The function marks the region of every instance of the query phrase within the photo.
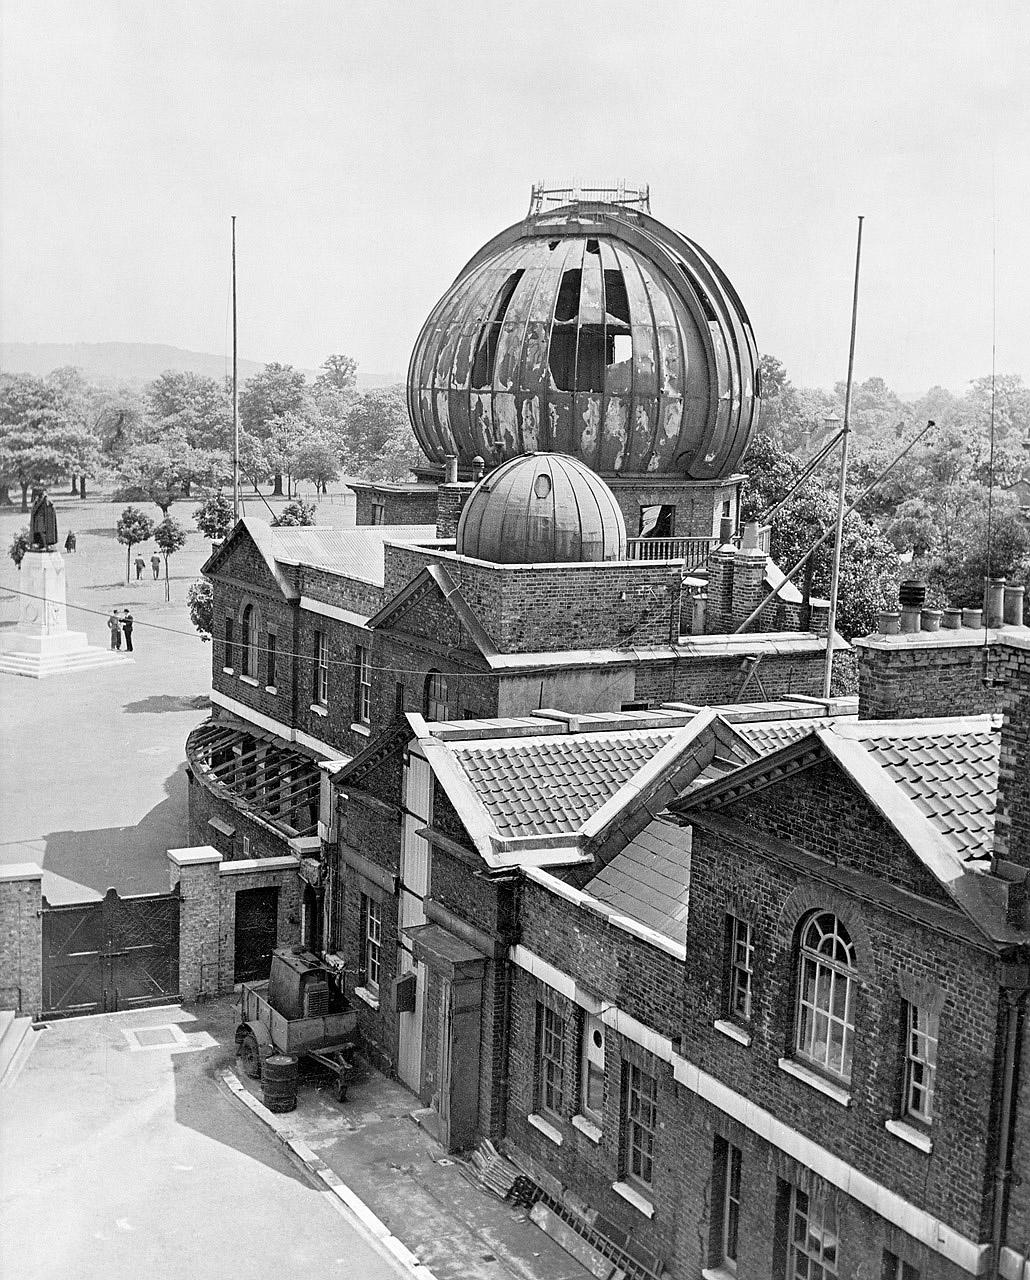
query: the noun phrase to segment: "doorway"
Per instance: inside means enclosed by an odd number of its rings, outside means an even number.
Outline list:
[[[235,898],[235,923],[234,982],[259,981],[269,977],[272,954],[277,944],[278,928],[278,904],[279,888],[274,886],[237,891]]]

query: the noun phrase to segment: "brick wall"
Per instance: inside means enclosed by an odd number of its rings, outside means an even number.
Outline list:
[[[384,486],[354,484],[350,486],[355,494],[355,526],[367,526],[377,522],[373,520],[373,505],[382,505],[385,509],[381,523],[389,525],[432,525],[436,518],[436,487],[424,486],[401,489]]]
[[[999,649],[1003,721],[999,769],[998,798],[995,819],[995,855],[1030,868],[1030,646],[1001,645]]]
[[[437,496],[436,519],[437,537],[450,539],[455,537],[460,514],[474,487],[473,483],[460,483],[458,484],[441,484]]]
[[[218,851],[226,861],[278,857],[289,854],[288,837],[226,797],[215,794],[189,771],[188,787],[189,840],[192,846],[210,845]],[[234,829],[230,835],[209,824],[212,818]],[[242,842],[243,836],[249,840],[248,852],[244,852]]]
[[[920,633],[888,637],[875,636],[853,641],[859,668],[859,716],[863,719],[916,718],[994,713],[1001,709],[1003,691],[1000,685],[985,684],[984,677],[996,675],[997,649],[992,642],[988,667],[984,665],[983,633],[966,631],[929,633],[924,641]]]
[[[298,587],[300,594],[368,618],[378,611],[385,602],[382,588],[376,584],[310,566],[300,566],[298,570]]]
[[[751,834],[763,796],[771,799],[780,787],[768,789],[733,817],[735,834],[705,828],[703,814],[694,826],[684,1048],[689,1058],[833,1153],[974,1240],[987,1230],[987,1180],[990,1168],[993,1071],[998,1024],[997,965],[972,943],[914,918],[904,894],[895,895],[893,908],[834,886],[831,862],[818,880],[762,850]],[[778,1060],[791,1054],[795,1031],[796,927],[810,910],[833,910],[845,922],[857,951],[859,978],[850,1106],[845,1107],[779,1069]],[[940,1037],[932,1153],[928,1155],[885,1131],[885,1122],[899,1115],[904,1059],[903,999],[914,991],[940,1002]],[[755,950],[750,1047],[745,1047],[719,1033],[712,1024],[725,1016],[726,913],[752,922]],[[841,860],[898,886],[911,878],[900,864],[867,863],[860,840],[864,813],[848,826],[853,844]],[[805,839],[799,817],[797,840]]]
[[[718,483],[691,482],[680,479],[670,479],[663,483],[606,477],[624,517],[629,537],[638,536],[642,507],[656,505],[672,505],[676,508],[674,527],[676,537],[711,537],[716,535],[724,499],[730,499],[732,519],[736,520],[740,482]]]
[[[746,678],[740,654],[718,657],[684,657],[674,661],[639,663],[635,673],[635,699],[657,705],[664,701],[684,701],[702,705],[736,701]],[[757,670],[767,697],[774,699],[790,694],[820,696],[822,687],[823,655],[821,651],[804,653],[764,656]],[[745,696],[746,700],[761,699],[763,693],[752,679]]]
[[[24,1015],[38,1017],[42,1010],[42,960],[41,869],[34,864],[13,864],[0,869],[0,1009],[13,1010]]]

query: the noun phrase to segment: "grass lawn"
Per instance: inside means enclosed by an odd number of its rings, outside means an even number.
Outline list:
[[[52,903],[99,897],[110,885],[127,894],[168,890],[166,850],[188,844],[184,742],[191,729],[208,715],[211,647],[191,628],[184,597],[212,548],[192,524],[193,501],[176,504],[170,513],[191,531],[185,548],[170,560],[171,602],[165,603],[165,579],[154,582],[149,565],[153,544],[142,547],[147,564],[143,580],[126,582],[126,551],[113,532],[123,505],[92,497],[85,502],[52,492],[66,567],[69,629],[87,632],[91,644],[109,645],[106,617],[113,608],[129,607],[134,615],[134,663],[38,680],[0,674],[0,777],[2,781],[0,864],[35,861],[44,869],[43,890]],[[0,633],[17,625],[19,576],[6,550],[28,518],[16,508],[0,508]],[[320,504],[318,522],[345,528],[353,523],[353,496],[343,489]],[[245,514],[269,518],[265,502],[245,494]],[[62,544],[70,528],[79,536],[77,554],[64,554]],[[157,508],[144,508],[155,520],[161,517]],[[277,510],[283,499],[268,499]]]

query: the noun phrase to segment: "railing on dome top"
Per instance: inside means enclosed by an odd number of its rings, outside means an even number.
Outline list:
[[[586,186],[571,184],[560,186],[548,186],[544,181],[532,185],[529,217],[542,213],[547,208],[557,207],[581,201],[609,203],[639,209],[644,212],[650,212],[650,202],[649,185],[630,186],[623,182],[602,185]]]
[[[636,537],[627,539],[628,559],[637,561],[654,560],[682,561],[686,572],[706,568],[711,552],[719,545],[718,537]],[[759,548],[769,554],[771,526],[765,525],[759,529]],[[739,546],[740,533],[734,535],[733,542]]]

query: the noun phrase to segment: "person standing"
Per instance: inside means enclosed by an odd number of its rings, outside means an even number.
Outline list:
[[[65,547],[66,552],[71,553],[75,553],[77,549],[77,536],[73,531],[69,531],[66,538]]]
[[[155,552],[151,557],[151,561],[150,561],[153,572],[153,576],[154,580],[158,580],[160,575],[160,566],[161,562],[159,554]]]
[[[113,611],[108,620],[108,625],[111,635],[111,650],[120,650],[121,646],[121,624],[117,615],[117,611]]]
[[[145,560],[141,554],[136,557],[134,562],[136,570],[136,580],[139,581],[142,577],[143,572],[145,568]]]
[[[122,620],[121,624],[122,630],[125,640],[125,647],[128,652],[133,652],[133,636],[134,618],[128,608],[122,609]]]

